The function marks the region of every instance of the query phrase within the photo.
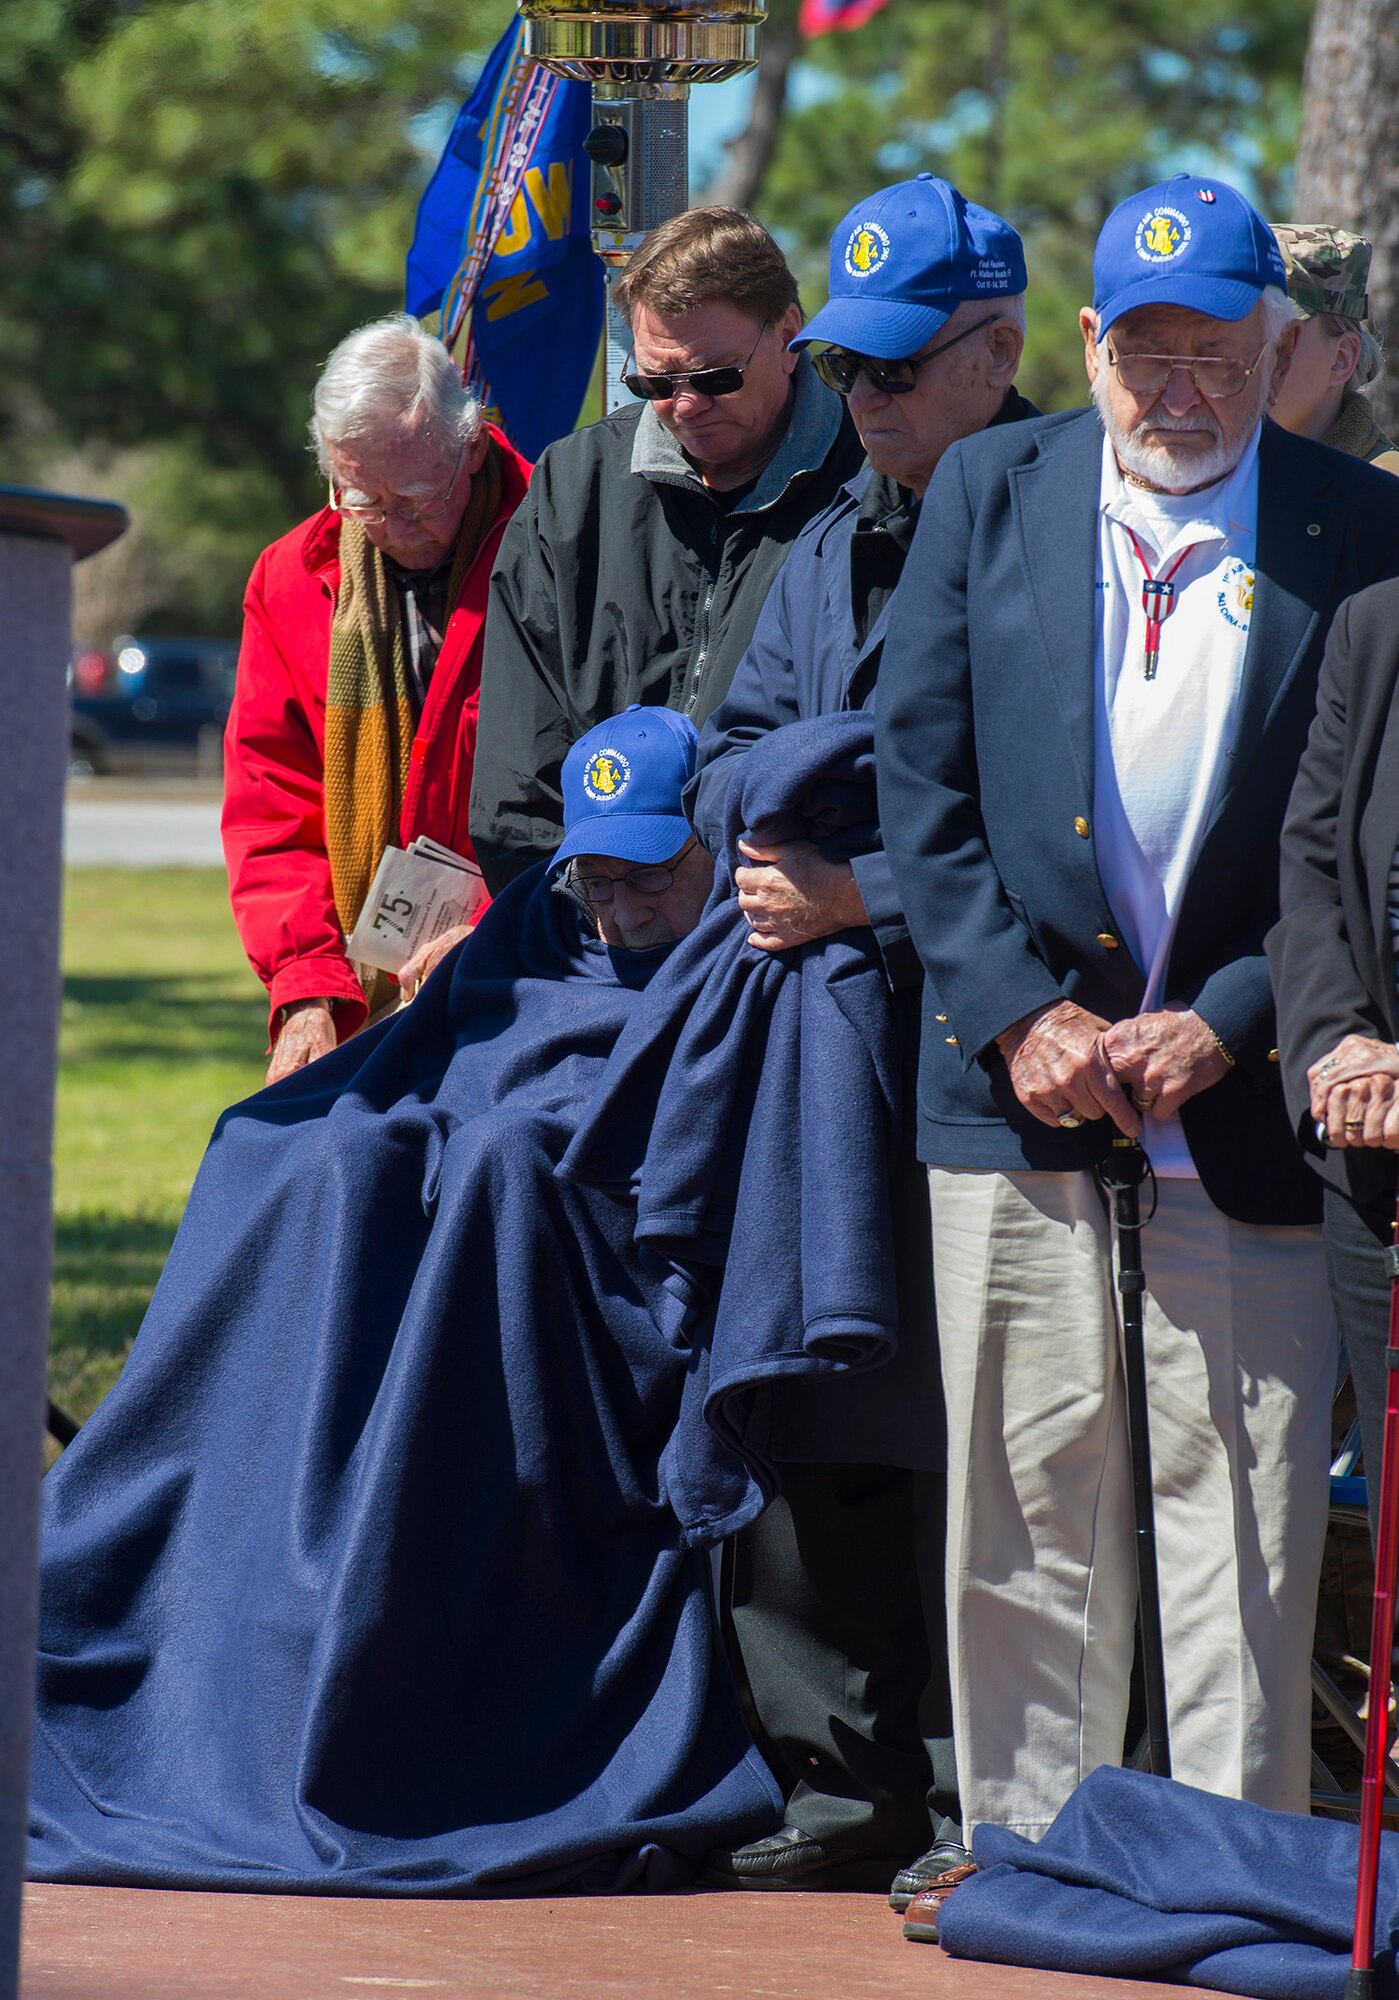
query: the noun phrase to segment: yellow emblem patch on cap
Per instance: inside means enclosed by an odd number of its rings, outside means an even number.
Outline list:
[[[596,802],[609,802],[619,796],[630,780],[631,770],[627,758],[615,749],[603,749],[595,753],[589,760],[583,775],[583,786],[588,797]]]
[[[1162,206],[1151,209],[1138,223],[1135,239],[1136,252],[1146,263],[1157,264],[1171,262],[1183,252],[1191,239],[1191,225],[1187,216],[1176,208]]]
[[[845,268],[852,277],[865,277],[878,270],[889,257],[891,249],[890,239],[886,230],[878,222],[859,222],[851,232],[844,253]]]

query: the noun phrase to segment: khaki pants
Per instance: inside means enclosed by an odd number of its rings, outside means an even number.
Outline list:
[[[934,1260],[948,1427],[948,1593],[955,1732],[964,1824],[997,1823],[1038,1839],[1076,1785],[1099,1765],[1121,1761],[1133,1643],[1135,1555],[1119,1333],[1106,1204],[1090,1174],[960,1172],[930,1168]],[[1158,1213],[1143,1233],[1147,1373],[1173,1775],[1186,1783],[1274,1807],[1306,1812],[1309,1786],[1309,1663],[1328,1490],[1329,1419],[1337,1357],[1318,1229],[1243,1226],[1217,1211],[1194,1180],[1162,1180]]]

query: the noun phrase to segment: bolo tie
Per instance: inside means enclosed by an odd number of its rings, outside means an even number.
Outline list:
[[[1162,626],[1174,607],[1176,599],[1175,576],[1187,558],[1199,544],[1192,544],[1180,551],[1160,576],[1153,576],[1150,563],[1136,534],[1123,523],[1143,572],[1142,604],[1146,622],[1143,672],[1146,682],[1154,681],[1158,669]]]

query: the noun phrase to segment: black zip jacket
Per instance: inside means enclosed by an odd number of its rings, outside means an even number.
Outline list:
[[[795,371],[796,395],[783,442],[752,490],[731,508],[707,490],[649,405],[630,407],[549,446],[535,469],[528,494],[504,537],[491,585],[471,807],[472,844],[492,893],[556,848],[562,832],[561,765],[568,748],[591,727],[633,703],[670,705],[701,724],[725,694],[773,580],[800,530],[825,509],[863,461],[863,451],[841,401],[823,387],[804,357]]]

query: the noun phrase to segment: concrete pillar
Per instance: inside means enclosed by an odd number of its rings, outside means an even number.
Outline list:
[[[13,2000],[18,1990],[20,1915],[31,1731],[37,1592],[37,1521],[44,1421],[52,1225],[51,1151],[60,990],[59,949],[62,806],[67,757],[71,566],[120,534],[126,520],[121,508],[0,486],[0,877],[7,886],[0,914],[7,970],[0,1069],[0,2000]]]

